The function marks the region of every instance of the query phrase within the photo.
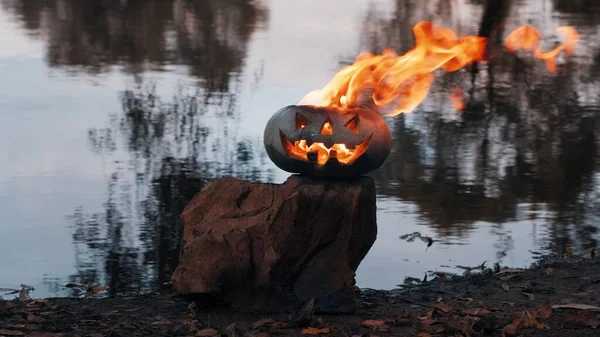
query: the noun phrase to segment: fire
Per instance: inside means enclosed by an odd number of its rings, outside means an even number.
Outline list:
[[[425,21],[417,23],[413,28],[416,42],[415,47],[403,55],[397,55],[392,49],[387,49],[380,55],[364,52],[358,55],[355,63],[341,69],[323,89],[308,94],[299,104],[307,104],[340,108],[348,108],[361,105],[362,94],[372,90],[371,100],[378,108],[391,107],[390,111],[385,115],[392,116],[412,111],[424,101],[434,80],[433,72],[440,68],[447,72],[454,72],[474,62],[483,60],[487,43],[487,38],[476,36],[469,36],[459,39],[454,31],[447,28],[437,27],[430,22]]]
[[[459,39],[454,31],[447,28],[434,26],[431,22],[424,21],[416,24],[413,29],[416,42],[414,48],[402,55],[398,55],[392,49],[387,49],[378,55],[366,52],[360,53],[356,58],[355,63],[341,69],[324,88],[308,93],[297,105],[307,105],[324,106],[344,109],[364,105],[370,105],[384,115],[391,116],[410,112],[420,105],[428,95],[434,80],[433,72],[440,68],[447,72],[454,72],[472,63],[484,60],[488,40],[484,37],[470,35]],[[565,41],[553,50],[543,53],[539,45],[541,38],[540,32],[532,26],[526,25],[518,28],[509,34],[505,41],[505,48],[512,52],[522,49],[533,50],[534,56],[545,61],[549,70],[554,73],[556,69],[556,56],[563,51],[570,57],[579,38],[578,32],[570,26],[558,27],[555,32],[563,36]],[[453,106],[459,111],[466,107],[462,101],[462,89],[458,88],[449,96]],[[369,95],[367,104],[364,104],[365,95]]]
[[[564,38],[565,42],[561,43],[551,51],[543,52],[541,51],[540,42],[542,36],[537,29],[529,25],[525,25],[518,28],[509,34],[505,40],[505,48],[510,51],[514,52],[520,49],[531,51],[533,51],[535,57],[545,61],[549,72],[556,73],[556,63],[555,59],[558,54],[563,51],[569,56],[571,56],[575,45],[579,39],[579,34],[573,27],[567,26],[563,26],[556,29],[555,31]]]
[[[306,140],[300,140],[294,141],[294,145],[286,139],[284,141],[284,146],[287,153],[294,158],[305,161],[314,161],[308,158],[310,153],[312,155],[319,165],[325,165],[330,158],[336,158],[339,163],[343,165],[347,165],[351,164],[363,154],[367,149],[369,145],[369,140],[366,141],[358,145],[354,148],[349,148],[344,144],[335,144],[329,148],[324,144],[320,142],[312,143],[309,147]]]

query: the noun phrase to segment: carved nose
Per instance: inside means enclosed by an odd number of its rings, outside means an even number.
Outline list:
[[[320,130],[321,135],[332,135],[333,133],[333,129],[331,121],[328,116]]]

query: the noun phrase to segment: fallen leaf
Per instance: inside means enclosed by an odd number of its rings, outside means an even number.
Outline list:
[[[551,308],[554,309],[567,309],[586,310],[600,310],[600,307],[596,306],[589,305],[583,304],[564,304],[562,305],[552,305]]]
[[[257,329],[266,325],[270,325],[276,322],[272,319],[268,318],[263,318],[265,319],[261,319],[255,322],[251,325],[251,329]]]
[[[85,296],[88,297],[92,296],[95,294],[103,292],[107,290],[109,288],[105,286],[87,286],[87,288],[85,288],[86,293]]]
[[[534,318],[530,318],[525,320],[524,320],[522,324],[523,327],[526,328],[534,327],[538,329],[549,329],[549,326],[548,326],[544,323],[538,321]]]
[[[7,326],[7,328],[12,329],[23,329],[27,326],[23,324],[14,324],[16,325],[11,325]]]
[[[39,308],[44,307],[48,305],[48,300],[44,299],[37,299],[27,304],[27,307],[32,308]]]
[[[535,312],[534,313],[534,317],[539,318],[545,319],[549,318],[552,314],[552,309],[549,305],[545,304],[537,308]]]
[[[197,320],[189,319],[183,323],[184,328],[185,327],[186,327],[189,333],[189,335],[195,335],[195,334],[198,330],[196,326]]]
[[[440,310],[445,313],[449,313],[453,311],[454,311],[454,307],[451,305],[443,302],[439,302],[435,304],[434,303],[433,307]]]
[[[330,329],[329,328],[325,328],[321,329],[309,327],[310,328],[303,329],[302,331],[302,335],[311,335],[326,334],[330,333]]]
[[[194,335],[197,337],[206,337],[219,335],[219,331],[215,329],[211,328],[206,328],[201,330],[200,330]]]
[[[565,321],[564,327],[570,328],[575,327],[580,327],[584,328],[589,327],[595,329],[600,325],[600,321],[593,319],[588,319],[588,312],[585,311],[580,314],[572,315],[568,316]]]
[[[522,294],[526,296],[531,300],[534,300],[535,296],[534,298],[534,294],[530,293],[523,292]]]
[[[313,298],[306,303],[301,310],[299,310],[296,314],[291,316],[290,320],[296,323],[301,326],[305,326],[309,324],[312,320],[314,316],[313,312],[315,303],[315,299]]]
[[[424,332],[435,334],[438,334],[444,331],[445,328],[444,328],[443,324],[437,322],[437,321],[429,319],[427,319],[419,322],[419,328]]]
[[[554,270],[553,268],[549,267],[543,271],[548,275],[552,274]]]
[[[108,290],[108,287],[104,286],[92,286],[88,289],[90,289],[94,292],[97,293],[102,292]]]
[[[151,326],[170,326],[175,324],[171,321],[167,320],[159,320],[161,321],[156,321],[152,323],[151,322]]]
[[[0,336],[22,336],[26,334],[22,331],[5,329],[0,329]]]
[[[362,322],[363,327],[364,326],[371,327],[375,327],[384,325],[386,323],[382,320],[366,320]]]
[[[526,310],[524,310],[522,314],[522,325],[525,329],[526,328],[534,327],[538,329],[549,329],[549,327],[544,323],[537,321],[537,319]]]
[[[473,298],[469,298],[469,297],[466,298],[462,296],[458,296],[454,298],[458,300],[463,300],[468,302],[470,302],[468,303],[473,302]]]
[[[413,320],[411,316],[400,316],[402,317],[397,317],[392,321],[392,325],[397,326],[407,326],[413,324]]]
[[[139,310],[143,308],[141,306],[139,307],[128,309],[122,310],[125,312],[134,312]],[[112,312],[108,312],[102,315],[110,316],[115,314],[119,312],[118,311],[114,311]]]
[[[490,314],[490,311],[484,308],[478,307],[476,308],[470,308],[463,311],[464,314],[474,316],[484,316]]]
[[[88,319],[84,319],[79,321],[80,322],[84,324],[98,324],[101,322],[98,320]]]
[[[227,337],[242,337],[245,333],[245,332],[242,328],[238,327],[237,323],[233,323],[228,326],[227,326],[225,330],[225,335],[226,333]]]
[[[378,326],[374,328],[374,331],[383,332],[390,332],[391,328],[389,325],[385,324],[384,325]]]
[[[501,285],[502,289],[503,289],[508,292],[510,290],[510,286],[508,284],[504,283]]]
[[[274,329],[285,329],[291,327],[286,323],[277,321],[269,325],[269,328]],[[318,320],[312,320],[311,323],[319,322],[318,321]]]
[[[464,333],[468,335],[472,335],[476,333],[471,329],[471,323],[465,320],[460,320],[458,321],[450,321],[446,323],[446,327],[447,327],[446,331],[450,332],[454,331],[455,332],[459,332]]]
[[[522,321],[521,319],[515,318],[517,319],[513,319],[513,322],[505,326],[502,330],[502,337],[514,336],[517,335],[520,329]]]
[[[479,316],[472,316],[468,315],[464,317],[464,320],[468,322],[472,325],[480,321],[481,321],[482,318],[488,317],[490,316],[483,316],[477,317]]]

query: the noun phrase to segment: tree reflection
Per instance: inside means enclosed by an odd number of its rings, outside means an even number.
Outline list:
[[[118,149],[112,136],[123,137],[128,155],[131,159],[126,162],[118,161],[108,183],[107,199],[102,212],[89,214],[79,207],[69,219],[73,229],[73,239],[77,249],[77,274],[71,277],[72,282],[94,282],[109,285],[114,292],[136,291],[142,289],[158,289],[167,282],[178,261],[181,223],[179,216],[185,206],[208,181],[223,175],[231,175],[250,180],[273,181],[273,172],[263,169],[267,160],[261,148],[251,139],[226,138],[218,134],[219,130],[200,118],[206,114],[231,115],[229,103],[210,107],[200,103],[204,101],[206,92],[201,90],[187,96],[181,89],[173,102],[163,103],[156,94],[153,87],[145,87],[139,82],[137,88],[124,92],[121,98],[123,112],[111,119],[112,124],[108,128],[89,131],[91,149],[97,152],[101,149],[108,149],[107,154]],[[108,148],[101,144],[112,144]]]
[[[265,27],[269,12],[261,2],[250,0],[125,0],[89,1],[67,0],[2,0],[3,6],[13,11],[29,32],[45,40],[47,59],[50,66],[69,70],[96,73],[109,71],[113,66],[122,66],[125,71],[138,74],[146,70],[160,69],[165,65],[187,65],[191,74],[206,81],[205,87],[213,91],[227,91],[231,75],[241,69],[251,35],[258,28]]]
[[[597,25],[597,16],[600,11],[600,5],[597,1],[591,0],[580,0],[576,1],[562,0],[552,0],[552,3],[555,9],[559,12],[577,15],[574,18],[579,19],[579,23]]]
[[[156,289],[168,282],[178,260],[181,222],[178,216],[191,198],[209,181],[223,175],[231,175],[250,180],[273,181],[273,172],[263,169],[266,159],[257,139],[238,138],[231,127],[237,125],[237,97],[242,86],[241,74],[248,43],[253,31],[266,23],[267,10],[259,3],[251,0],[199,1],[174,0],[168,1],[103,1],[91,3],[71,0],[30,1],[4,0],[1,4],[17,13],[26,28],[47,41],[48,62],[55,67],[93,73],[108,71],[117,64],[133,74],[134,84],[119,97],[123,112],[109,116],[109,126],[88,130],[88,141],[91,151],[103,156],[109,174],[105,201],[100,211],[78,208],[69,217],[76,249],[76,274],[70,277],[70,282],[103,284],[111,287],[111,293]],[[186,64],[192,75],[200,79],[197,87],[180,87],[171,102],[165,102],[157,95],[155,86],[145,80],[141,73],[149,69],[156,69],[166,64]]]
[[[517,24],[520,19],[507,15],[519,11],[522,4],[510,1],[484,1],[476,11],[484,13],[482,21],[465,23],[472,26],[470,32],[492,37],[489,47],[493,56],[490,62],[454,73],[440,75],[433,86],[427,103],[411,115],[389,120],[393,127],[393,144],[392,153],[382,168],[375,172],[379,193],[396,196],[415,203],[424,222],[435,229],[439,236],[466,236],[474,222],[485,221],[500,224],[515,220],[528,220],[523,211],[529,205],[543,206],[549,213],[547,233],[547,243],[558,251],[567,244],[581,249],[594,247],[598,216],[598,148],[600,136],[600,109],[598,103],[598,67],[593,55],[579,55],[577,60],[563,65],[557,76],[551,76],[539,60],[523,58],[502,51],[503,27],[511,20]],[[398,1],[394,19],[382,20],[375,11],[368,12],[362,39],[366,50],[379,51],[384,45],[402,51],[413,45],[410,23],[423,19],[431,19],[413,1]],[[447,96],[454,85],[459,85],[469,92],[466,98],[467,108],[463,113],[454,112],[447,102]],[[494,226],[493,230],[498,236],[498,259],[512,248],[512,237],[502,226]],[[441,10],[432,19],[437,22],[450,22],[458,20],[452,16],[453,10]],[[583,41],[598,39],[595,35],[589,36],[584,32]],[[541,33],[551,37],[553,25],[547,25],[551,31]],[[398,185],[388,184],[398,180]]]

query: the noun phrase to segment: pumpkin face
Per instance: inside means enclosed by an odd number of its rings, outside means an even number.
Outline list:
[[[267,123],[264,134],[264,143],[268,156],[280,168],[289,172],[312,176],[333,177],[346,177],[359,176],[377,168],[384,162],[390,152],[391,144],[391,137],[389,129],[382,117],[375,111],[367,109],[354,109],[342,110],[326,107],[304,106],[296,106],[292,105],[279,110]]]

